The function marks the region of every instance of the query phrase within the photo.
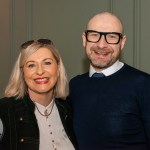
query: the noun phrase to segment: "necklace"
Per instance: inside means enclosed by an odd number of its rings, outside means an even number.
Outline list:
[[[38,112],[39,112],[39,114],[47,118],[49,117],[52,112],[54,105],[54,101],[53,101],[51,109],[49,113],[48,114],[47,109],[45,110],[44,114],[40,112],[39,108],[38,107],[34,101],[35,107],[36,107]]]

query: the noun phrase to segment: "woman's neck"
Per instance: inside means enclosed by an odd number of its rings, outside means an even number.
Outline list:
[[[29,91],[29,95],[32,101],[33,100],[35,102],[36,102],[44,106],[45,106],[49,105],[52,100],[53,100],[54,96],[53,92],[46,93],[42,93],[41,95],[41,93],[37,93]]]

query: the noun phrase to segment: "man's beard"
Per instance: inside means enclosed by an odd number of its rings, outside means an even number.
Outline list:
[[[92,54],[93,52],[93,50],[91,50],[91,53],[87,55],[88,59],[89,59],[90,63],[93,67],[98,69],[101,70],[105,69],[109,67],[115,63],[119,58],[119,54],[116,58],[114,57],[110,57],[112,56],[108,57],[109,58],[105,61],[101,60],[97,58],[97,59],[94,58]]]

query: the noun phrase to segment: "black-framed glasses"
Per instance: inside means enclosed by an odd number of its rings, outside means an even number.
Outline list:
[[[49,45],[53,43],[51,40],[47,39],[39,39],[37,40],[30,40],[26,42],[21,45],[21,48],[25,49],[26,48],[30,45],[34,43],[34,42],[38,42],[42,44],[49,44]]]
[[[86,30],[85,33],[86,39],[88,42],[97,43],[101,38],[103,34],[105,38],[105,41],[109,44],[117,44],[121,41],[119,40],[124,36],[120,33],[116,32],[100,32],[92,30]]]

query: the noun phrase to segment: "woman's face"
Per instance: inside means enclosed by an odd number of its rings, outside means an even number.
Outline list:
[[[46,94],[53,93],[53,90],[58,78],[59,74],[59,66],[56,60],[50,50],[46,48],[41,48],[39,49],[28,57],[23,68],[24,78],[27,85],[29,94],[35,95],[36,94]]]

